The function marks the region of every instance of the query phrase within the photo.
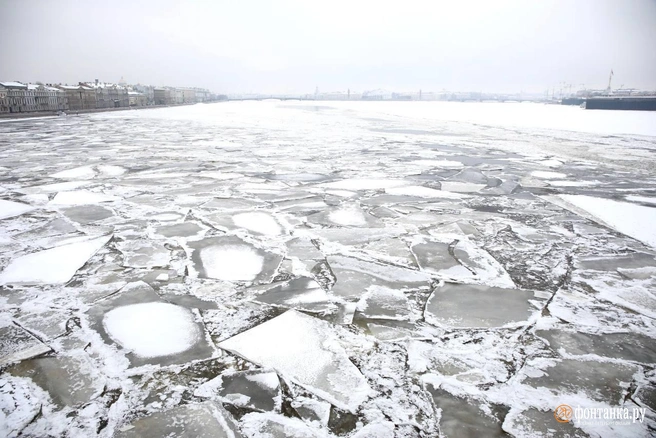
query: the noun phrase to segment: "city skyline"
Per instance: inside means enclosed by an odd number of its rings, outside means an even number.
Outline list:
[[[120,1],[111,5],[87,4],[72,0],[49,3],[29,1],[1,3],[0,37],[7,42],[0,72],[1,80],[13,80],[72,83],[95,77],[115,83],[122,77],[130,83],[201,87],[224,93],[311,94],[317,85],[323,91],[386,89],[402,91],[415,90],[543,93],[560,87],[563,82],[576,88],[605,88],[611,68],[615,73],[614,86],[656,89],[656,53],[647,49],[656,41],[656,3],[646,0],[623,2],[583,0],[575,3],[553,0],[535,5],[517,1],[448,3],[412,1],[400,8],[389,2],[327,3],[278,2],[274,5],[258,2],[240,4],[195,2],[187,5],[173,0],[135,4]]]

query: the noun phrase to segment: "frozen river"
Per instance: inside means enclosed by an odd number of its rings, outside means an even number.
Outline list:
[[[651,436],[656,423],[656,113],[589,111],[557,105],[424,102],[236,102],[2,122],[0,129],[0,436],[141,437],[179,436],[326,437],[628,436]],[[563,403],[574,408],[625,408],[640,415],[622,423],[576,418],[558,423],[553,411]]]

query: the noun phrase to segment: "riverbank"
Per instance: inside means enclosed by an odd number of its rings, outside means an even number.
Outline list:
[[[197,103],[191,103],[189,104],[163,105],[139,106],[135,107],[105,108],[88,109],[84,110],[70,111],[64,112],[68,115],[76,115],[92,113],[107,112],[134,110],[150,109],[172,107],[177,107],[194,105]],[[44,111],[40,112],[16,113],[0,114],[0,119],[19,119],[30,118],[49,117],[58,116],[59,112],[53,111]],[[208,103],[216,103],[214,102],[205,102]]]

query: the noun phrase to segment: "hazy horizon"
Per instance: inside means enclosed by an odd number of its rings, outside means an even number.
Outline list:
[[[0,0],[0,38],[4,43],[0,80],[11,80],[74,83],[91,80],[118,82],[122,76],[129,83],[201,87],[223,93],[313,93],[317,86],[321,92],[384,88],[402,91],[433,91],[446,90],[541,93],[555,88],[557,93],[564,81],[573,88],[606,88],[610,69],[614,70],[613,87],[656,89],[656,0],[613,1],[609,0],[547,1],[538,3],[515,1],[466,1],[455,4],[444,2],[409,1],[400,6],[391,2],[313,2],[287,1],[270,4],[266,2],[194,2],[190,4],[172,0],[134,3],[120,1],[104,4],[75,1],[42,2],[31,0],[17,2]]]

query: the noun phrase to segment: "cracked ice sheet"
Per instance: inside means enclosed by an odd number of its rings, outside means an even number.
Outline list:
[[[9,264],[0,274],[0,284],[62,284],[68,282],[79,268],[83,266],[87,261],[93,255],[109,241],[112,236],[108,235],[63,245],[42,251],[29,254],[13,259]]]
[[[599,220],[620,232],[643,242],[656,248],[656,208],[643,206],[631,203],[615,201],[611,199],[599,198],[583,195],[560,195],[560,198],[575,206],[584,210]]]
[[[517,287],[510,276],[499,262],[483,249],[478,247],[463,234],[447,233],[430,233],[434,241],[423,241],[416,239],[418,243],[410,247],[419,265],[423,270],[437,274],[444,278],[468,283],[472,282],[505,288],[513,288]],[[453,245],[453,256],[450,255],[447,249],[449,245]]]
[[[372,391],[364,377],[348,358],[345,351],[338,342],[328,323],[295,311],[291,310],[279,316],[218,344],[221,348],[235,353],[251,361],[266,367],[270,367],[338,407],[353,412],[365,401]]]

